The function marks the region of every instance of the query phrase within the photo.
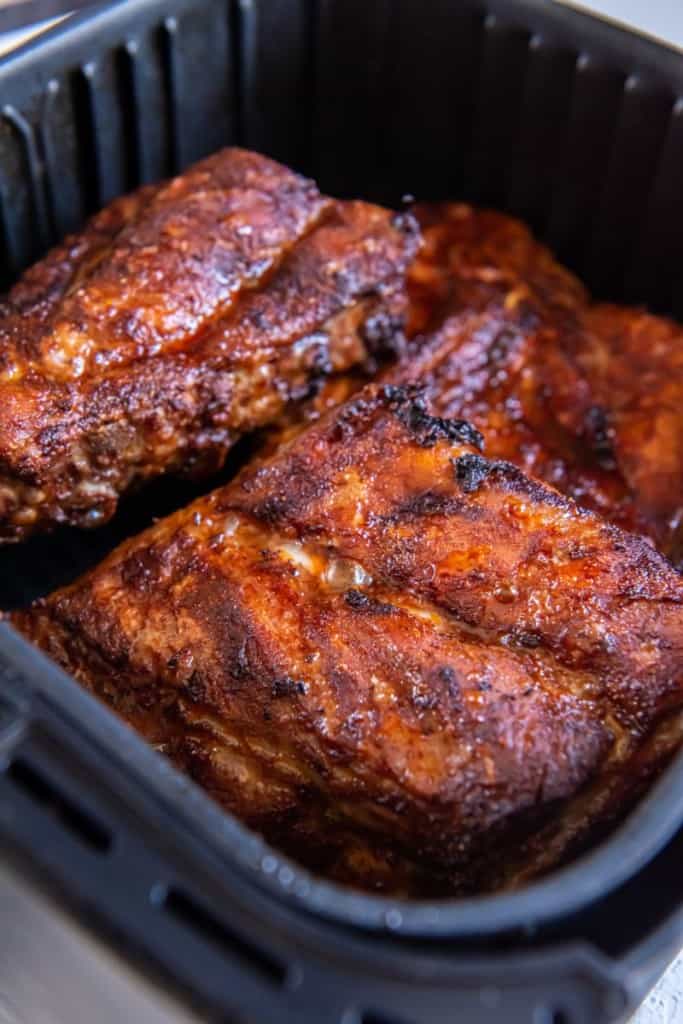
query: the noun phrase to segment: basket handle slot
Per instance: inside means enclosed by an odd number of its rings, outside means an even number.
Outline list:
[[[246,941],[181,889],[174,886],[167,889],[162,906],[178,922],[191,929],[205,941],[240,959],[273,984],[281,986],[285,984],[287,972],[285,966],[270,954]]]
[[[6,772],[8,779],[32,801],[52,813],[66,829],[83,844],[103,855],[112,847],[112,833],[91,815],[67,796],[35,766],[22,757],[16,757],[10,763]]]

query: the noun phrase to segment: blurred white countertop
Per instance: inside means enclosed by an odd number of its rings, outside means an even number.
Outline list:
[[[600,14],[613,21],[620,22],[627,26],[674,46],[683,49],[683,0],[553,0],[555,2]]]

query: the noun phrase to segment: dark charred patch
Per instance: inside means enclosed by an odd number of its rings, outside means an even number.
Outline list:
[[[430,415],[418,387],[399,387],[387,385],[382,389],[390,407],[400,421],[408,430],[421,447],[433,447],[440,439],[460,444],[468,444],[481,450],[483,446],[483,437],[468,421],[456,419],[446,419]]]
[[[345,603],[350,607],[356,611],[377,615],[385,615],[392,614],[397,610],[390,604],[380,602],[360,591],[355,589],[350,589],[345,592],[344,597]]]
[[[285,698],[305,694],[307,690],[306,683],[300,680],[296,680],[288,676],[278,678],[273,682],[271,691],[274,699]]]
[[[455,479],[465,493],[474,493],[488,477],[492,470],[494,464],[482,456],[473,454],[465,454],[453,460]]]
[[[463,503],[447,495],[432,491],[423,491],[411,496],[396,507],[391,516],[393,522],[398,522],[403,520],[416,519],[427,516],[444,515],[453,515],[463,512]]]
[[[521,469],[504,460],[489,460],[482,456],[474,454],[466,454],[453,460],[455,478],[465,493],[474,493],[488,478],[495,478],[505,482],[511,490],[547,499],[552,499],[557,496],[551,491],[547,491],[543,486],[528,478]]]
[[[590,517],[594,514],[588,510],[576,505],[573,501],[538,480],[528,476],[522,469],[510,462],[503,460],[490,460],[488,478],[504,484],[511,493],[522,495],[532,500],[555,508],[570,509],[578,517]]]

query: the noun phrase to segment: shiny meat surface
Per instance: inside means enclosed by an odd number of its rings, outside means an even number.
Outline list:
[[[575,276],[556,261],[548,249],[536,241],[522,222],[504,214],[459,203],[422,203],[412,208],[424,235],[423,244],[410,272],[409,281],[411,308],[408,326],[409,335],[422,334],[439,327],[448,315],[466,310],[482,312],[497,306],[513,313],[526,300],[534,298],[555,311],[573,312],[587,301],[587,292]]]
[[[587,328],[578,357],[597,403],[606,413],[609,440],[615,463],[627,484],[649,533],[661,549],[680,567],[683,563],[683,328],[672,321],[637,310],[597,303],[588,310],[585,319]]]
[[[607,523],[503,460],[482,456],[480,435],[465,422],[431,417],[416,389],[371,385],[227,485],[127,542],[84,578],[13,618],[14,624],[204,786],[219,802],[310,867],[353,885],[417,897],[508,887],[550,869],[627,807],[679,741],[683,684],[683,581],[650,544]]]
[[[428,386],[430,407],[437,415],[465,417],[483,431],[487,455],[510,460],[623,527],[648,535],[676,563],[680,558],[680,521],[683,502],[683,375],[681,371],[683,331],[671,322],[627,308],[593,305],[582,287],[519,222],[507,216],[458,204],[434,204],[415,209],[426,239],[410,273],[412,351],[388,378],[398,383],[419,380]]]
[[[91,527],[111,517],[120,494],[135,482],[172,470],[195,471],[217,468],[237,435],[276,418],[288,400],[305,394],[313,378],[349,367],[367,356],[368,345],[389,342],[402,309],[404,273],[418,243],[412,219],[360,202],[336,202],[320,195],[313,183],[262,156],[229,148],[201,162],[176,179],[117,201],[25,274],[0,307],[0,540],[15,540],[59,522]]]

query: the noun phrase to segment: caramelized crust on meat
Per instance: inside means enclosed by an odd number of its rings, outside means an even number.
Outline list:
[[[547,248],[535,241],[526,226],[519,220],[497,212],[473,207],[467,204],[443,202],[419,204],[413,210],[422,230],[423,244],[409,274],[410,310],[407,327],[410,335],[423,334],[438,329],[448,315],[465,310],[482,312],[494,305],[512,312],[531,296],[556,311],[573,312],[587,301],[587,292],[574,275],[558,263]]]
[[[120,494],[133,483],[169,470],[215,468],[240,432],[273,420],[289,399],[302,396],[317,375],[347,368],[367,356],[368,344],[389,341],[402,308],[404,271],[417,246],[417,231],[410,219],[362,202],[336,202],[320,195],[313,183],[262,156],[229,148],[201,162],[176,179],[115,202],[24,276],[0,308],[0,540],[15,540],[59,522],[94,526],[113,514]]]
[[[126,543],[81,580],[12,618],[15,625],[120,714],[228,808],[306,864],[350,884],[415,896],[460,893],[516,884],[557,864],[601,823],[620,813],[678,743],[683,692],[683,581],[648,543],[603,521],[507,462],[482,456],[480,434],[464,421],[433,418],[414,389],[371,385],[230,483]]]
[[[474,423],[485,435],[487,455],[508,459],[621,526],[650,536],[664,553],[676,561],[683,491],[683,421],[681,417],[681,329],[663,319],[611,306],[591,306],[583,288],[518,221],[500,214],[446,202],[415,208],[426,240],[410,272],[410,331],[418,336],[398,370],[386,378],[397,383],[419,380],[427,385],[430,407],[436,415],[464,417]]]
[[[683,328],[672,321],[637,310],[605,304],[595,304],[585,314],[586,330],[578,357],[596,402],[606,413],[609,440],[615,461],[655,542],[679,566],[683,561]]]

